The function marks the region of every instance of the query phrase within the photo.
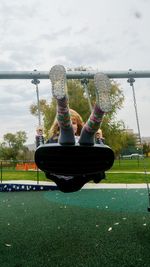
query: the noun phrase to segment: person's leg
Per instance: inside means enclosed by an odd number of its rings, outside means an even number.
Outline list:
[[[68,99],[67,94],[66,74],[65,68],[61,65],[56,65],[51,68],[49,75],[52,85],[52,93],[57,102],[57,118],[60,128],[59,144],[66,144],[71,145],[75,143],[74,133],[73,130],[70,118],[69,107]]]
[[[111,84],[108,77],[104,74],[100,73],[97,73],[94,78],[94,81],[96,93],[96,103],[92,112],[88,120],[85,124],[82,130],[79,142],[82,145],[94,145],[94,135],[96,132],[100,127],[104,114],[110,111],[111,109],[110,93],[111,91]]]
[[[85,124],[81,132],[80,139],[79,138],[79,143],[82,145],[94,145],[94,135],[95,133],[99,128],[103,118],[104,113],[99,107],[96,103],[94,107],[94,108],[88,120]]]
[[[70,145],[75,144],[75,140],[74,133],[71,122],[70,117],[68,102],[68,101],[67,97],[65,97],[62,99],[57,100],[57,118],[59,125],[60,129],[60,133],[58,141],[61,144],[66,144]]]

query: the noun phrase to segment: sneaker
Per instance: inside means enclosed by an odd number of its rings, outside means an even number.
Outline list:
[[[53,97],[57,99],[61,99],[65,97],[66,95],[66,87],[67,89],[66,82],[66,71],[64,67],[65,66],[60,65],[56,65],[52,67],[49,73],[49,77],[51,81],[52,85],[52,91]]]
[[[96,101],[100,108],[103,112],[109,112],[112,108],[110,96],[111,88],[111,84],[109,79],[105,74],[101,73],[96,73],[94,77],[94,82],[96,90]]]

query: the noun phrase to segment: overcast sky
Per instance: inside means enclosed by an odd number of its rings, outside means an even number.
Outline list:
[[[54,64],[62,64],[67,68],[73,68],[79,66],[91,67],[96,70],[105,71],[109,70],[113,71],[122,70],[126,71],[130,68],[134,70],[150,70],[150,36],[149,32],[150,20],[150,0],[95,0],[91,1],[83,0],[43,0],[28,0],[24,1],[20,0],[0,0],[0,71],[31,71],[35,69],[43,71],[48,71]],[[36,95],[34,86],[30,80],[0,80],[0,107],[1,121],[0,142],[4,134],[9,132],[14,133],[20,130],[26,131],[28,138],[27,143],[34,143],[35,129],[39,121],[31,115],[29,111],[29,106],[36,101]],[[140,125],[141,132],[141,136],[150,136],[149,116],[150,106],[150,79],[137,79],[135,83],[135,87]],[[125,80],[118,80],[124,92],[125,98],[124,108],[118,114],[118,119],[122,119],[128,128],[132,128],[137,132],[136,122],[131,87]],[[41,80],[40,87],[40,98],[46,98],[49,102],[51,98],[51,86],[49,80]]]

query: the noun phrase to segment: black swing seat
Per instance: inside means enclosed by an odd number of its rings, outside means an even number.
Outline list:
[[[37,148],[35,152],[35,162],[38,168],[45,172],[53,174],[64,175],[74,175],[91,174],[98,173],[102,171],[106,171],[112,167],[114,160],[114,153],[110,147],[102,144],[96,144],[93,146],[85,146],[77,144],[75,145],[62,145],[55,143],[51,144],[45,144]]]

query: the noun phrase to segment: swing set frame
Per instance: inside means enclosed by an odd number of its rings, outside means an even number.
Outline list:
[[[101,72],[105,74],[111,79],[123,79],[128,78],[126,79],[133,78],[150,78],[150,71],[146,70],[141,71],[139,70],[134,70],[130,69],[127,71],[104,71],[100,70],[96,71],[67,71],[66,74],[67,79],[81,79],[85,78],[89,79],[93,79],[95,74],[98,72]],[[47,71],[39,71],[36,70],[32,71],[0,71],[0,79],[44,79],[49,79],[49,72]]]
[[[134,70],[130,69],[126,71],[74,71],[70,71],[70,70],[66,72],[66,78],[69,79],[81,79],[79,80],[86,79],[93,79],[95,74],[98,72],[101,72],[108,76],[111,79],[124,79],[126,78],[128,83],[129,83],[132,88],[133,94],[133,98],[135,110],[137,125],[140,142],[141,146],[142,146],[140,130],[137,108],[134,85],[135,79],[136,78],[150,78],[150,71],[148,70],[142,70],[144,71],[138,70]],[[35,70],[33,71],[0,71],[0,79],[31,79],[33,84],[35,84],[37,97],[38,106],[39,108],[39,99],[38,84],[40,83],[39,79],[49,79],[49,72],[47,71],[39,71]],[[148,181],[147,183],[146,181],[147,185],[149,200],[149,204],[148,211],[150,211],[150,191]],[[38,115],[39,125],[41,124],[40,111],[40,109],[38,109]],[[88,85],[83,83],[84,87]],[[144,169],[145,175],[146,173],[146,169]],[[86,93],[87,95],[87,90],[85,87]],[[91,110],[90,102],[89,106]]]

